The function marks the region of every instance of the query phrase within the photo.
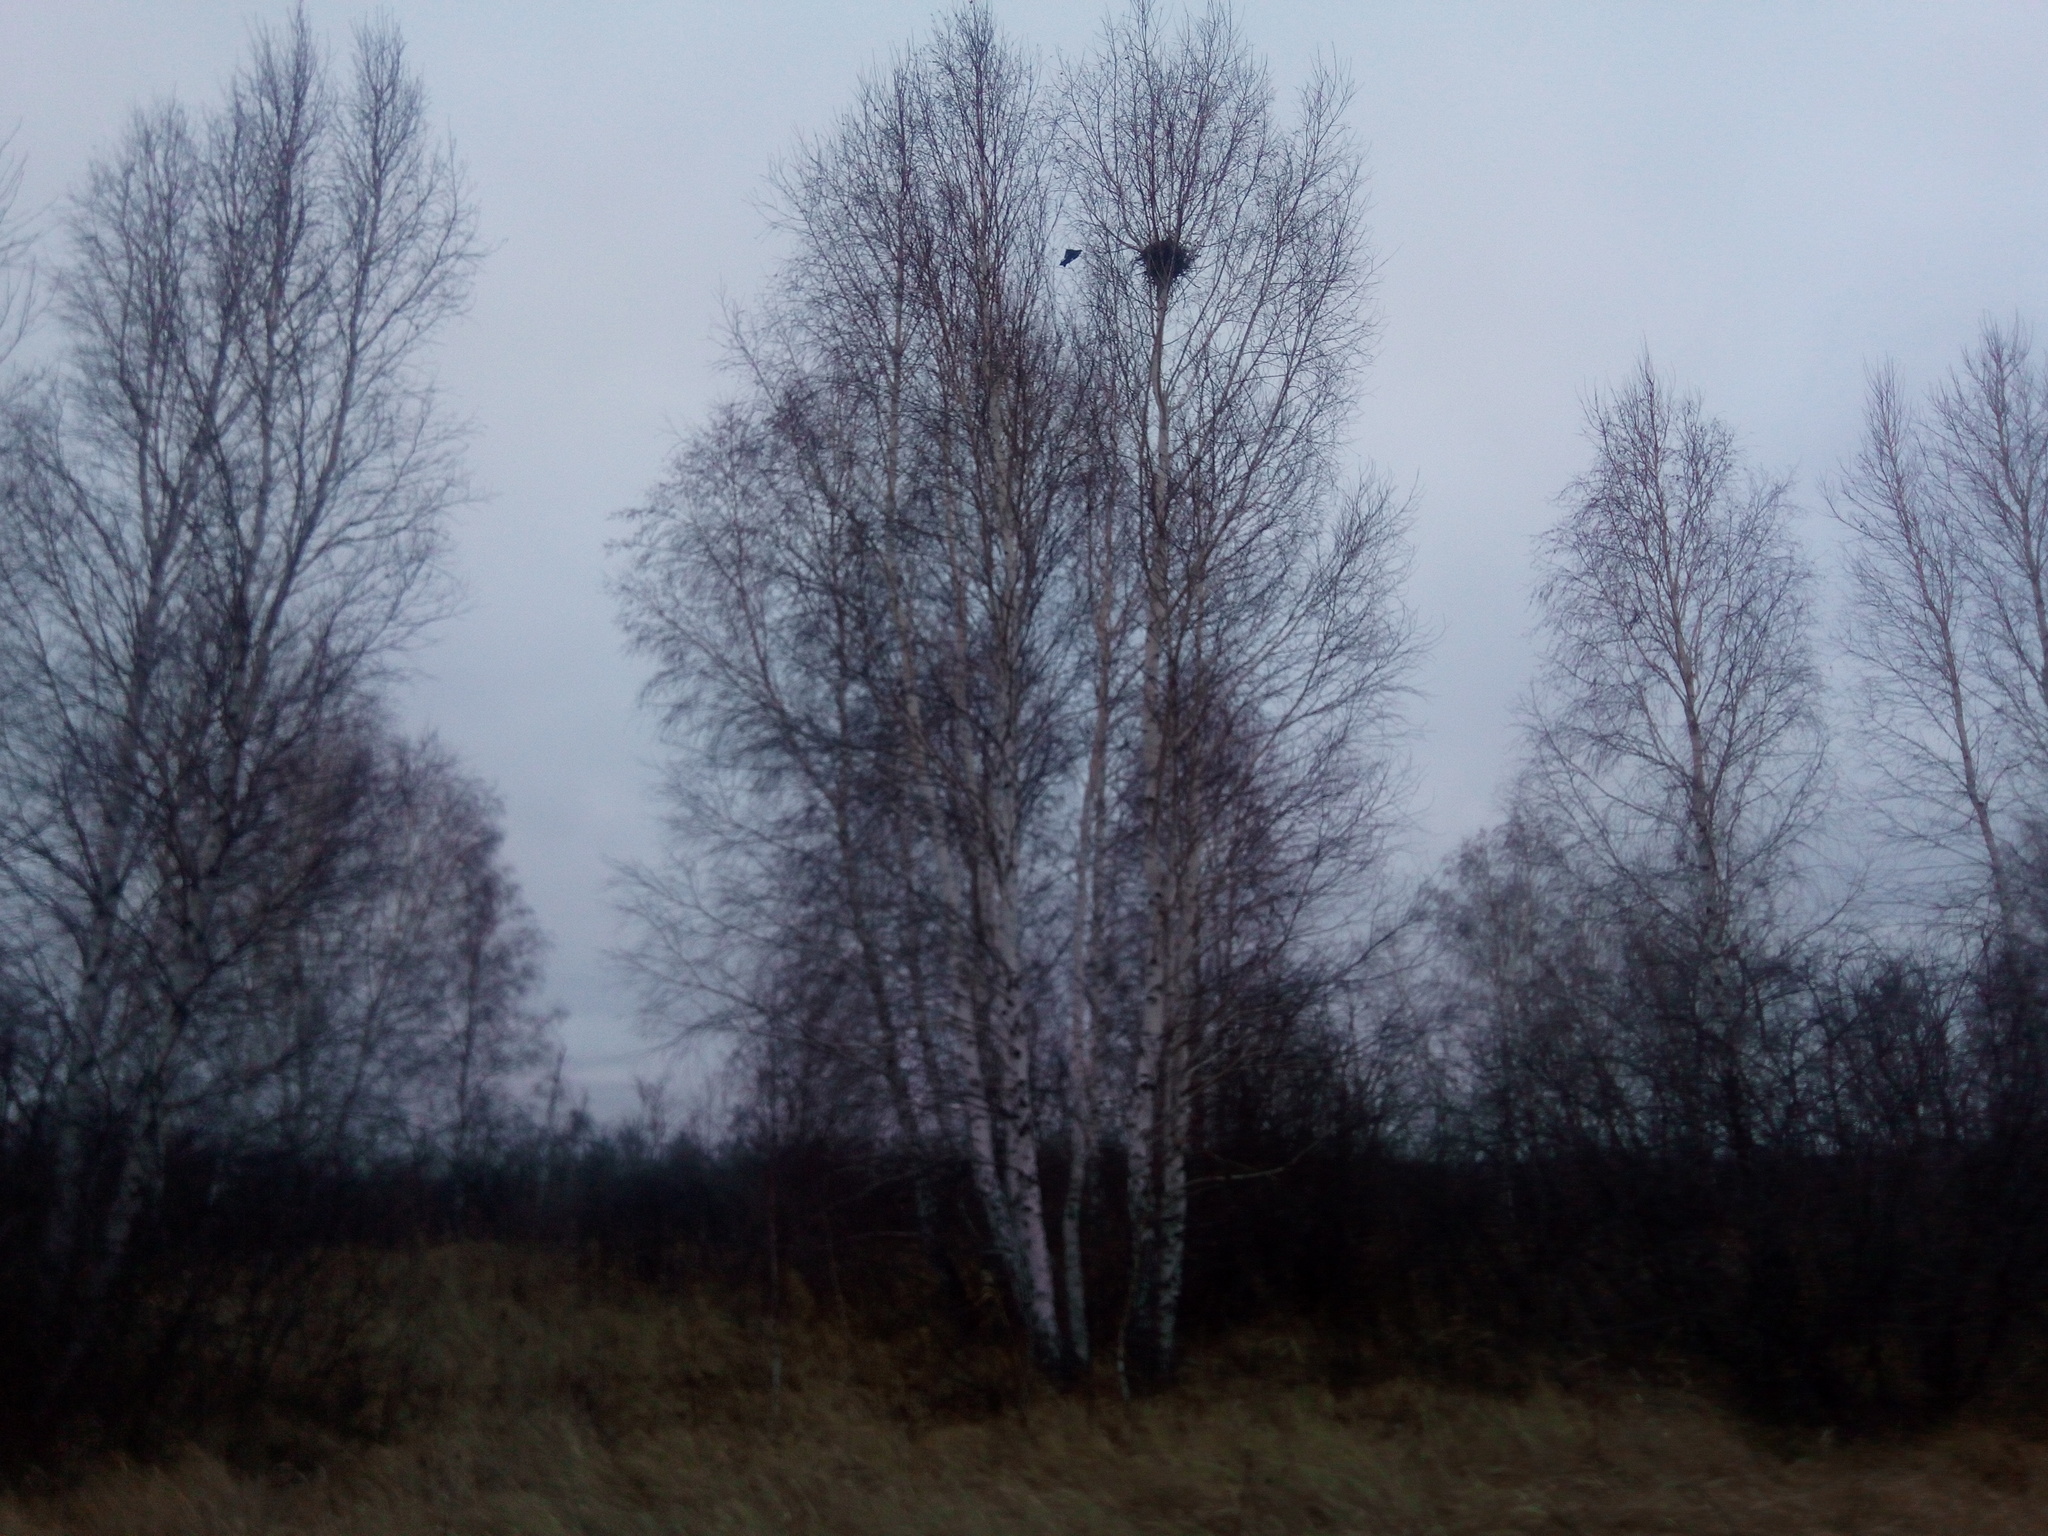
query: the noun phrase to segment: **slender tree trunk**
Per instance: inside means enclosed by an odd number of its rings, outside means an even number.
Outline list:
[[[1113,548],[1097,563],[1090,557],[1094,587],[1094,699],[1086,770],[1075,836],[1074,909],[1071,942],[1073,960],[1068,1044],[1069,1092],[1069,1169],[1062,1219],[1067,1345],[1075,1371],[1086,1371],[1092,1354],[1082,1237],[1087,1185],[1097,1139],[1095,970],[1100,952],[1102,927],[1097,862],[1107,820],[1107,766],[1114,700],[1114,643],[1112,617],[1115,601]]]
[[[1148,383],[1153,449],[1146,510],[1147,539],[1141,562],[1147,595],[1141,682],[1142,875],[1146,899],[1147,945],[1142,985],[1128,1146],[1132,1270],[1118,1362],[1125,1390],[1152,1390],[1170,1381],[1174,1370],[1173,1323],[1164,1310],[1177,1302],[1180,1226],[1174,1219],[1174,1189],[1184,1182],[1184,1149],[1174,1143],[1180,1059],[1173,1044],[1187,1003],[1182,933],[1186,920],[1185,795],[1187,728],[1183,678],[1175,663],[1186,611],[1172,593],[1177,555],[1172,520],[1170,403],[1163,369],[1168,285],[1157,284]]]

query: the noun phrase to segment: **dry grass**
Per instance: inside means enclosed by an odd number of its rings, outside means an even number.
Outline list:
[[[384,1422],[381,1444],[350,1444],[280,1422],[196,1448],[162,1466],[105,1466],[64,1492],[0,1499],[0,1531],[16,1536],[233,1536],[261,1532],[552,1536],[556,1533],[1113,1533],[1494,1532],[1881,1533],[2048,1531],[2048,1449],[2008,1431],[1977,1427],[1892,1447],[1771,1446],[1696,1399],[1625,1391],[1574,1397],[1543,1389],[1509,1400],[1398,1380],[1335,1396],[1300,1340],[1247,1338],[1200,1361],[1182,1392],[1143,1405],[1019,1392],[1010,1363],[914,1330],[886,1345],[861,1343],[799,1306],[785,1330],[784,1391],[769,1393],[767,1335],[728,1307],[588,1286],[539,1261],[472,1249],[405,1270],[405,1316],[370,1343],[389,1378],[388,1398],[361,1407]]]

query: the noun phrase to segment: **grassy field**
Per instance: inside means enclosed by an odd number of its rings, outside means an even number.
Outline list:
[[[1545,1387],[1497,1396],[1396,1378],[1335,1392],[1312,1344],[1288,1335],[1246,1335],[1200,1353],[1176,1394],[1130,1406],[1108,1391],[1063,1399],[1030,1389],[1007,1358],[911,1326],[884,1342],[856,1338],[829,1308],[796,1297],[779,1328],[708,1297],[681,1301],[622,1285],[595,1285],[546,1260],[475,1249],[434,1254],[374,1276],[389,1304],[339,1347],[330,1339],[285,1371],[282,1394],[300,1409],[221,1427],[152,1464],[100,1464],[49,1488],[0,1497],[0,1532],[16,1536],[226,1536],[257,1532],[551,1536],[555,1533],[1106,1533],[1497,1532],[1878,1533],[2048,1531],[2048,1447],[2013,1429],[1970,1425],[1909,1443],[1846,1446],[1754,1432],[1689,1394],[1614,1385],[1569,1394]],[[346,1416],[355,1433],[310,1428]]]

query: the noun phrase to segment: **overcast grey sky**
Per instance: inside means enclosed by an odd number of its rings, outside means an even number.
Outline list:
[[[1642,348],[1735,426],[1759,464],[1793,472],[1817,542],[1821,484],[1853,445],[1865,367],[1889,355],[1916,384],[1945,369],[1986,313],[2048,319],[2048,9],[2035,4],[1293,4],[1243,5],[1241,19],[1284,83],[1324,50],[1349,66],[1359,87],[1353,120],[1369,152],[1384,334],[1357,424],[1357,451],[1419,491],[1414,606],[1441,635],[1420,679],[1418,857],[1485,822],[1512,751],[1511,705],[1528,677],[1528,544],[1585,456],[1578,425],[1586,394],[1623,373]],[[402,2],[390,7],[467,166],[492,255],[439,363],[448,404],[476,426],[471,460],[480,499],[460,516],[456,558],[469,606],[424,655],[405,709],[441,733],[506,799],[512,859],[555,942],[550,987],[568,1011],[572,1062],[602,1108],[621,1106],[640,1060],[628,992],[603,957],[618,935],[606,888],[609,863],[649,850],[653,738],[633,714],[641,671],[621,650],[604,584],[612,519],[657,477],[673,437],[722,392],[716,339],[722,305],[757,293],[776,253],[758,205],[770,162],[798,133],[828,129],[860,73],[922,30],[929,3],[716,5]],[[251,21],[284,14],[243,0],[0,0],[0,128],[13,123],[30,206],[53,209],[135,104],[170,94],[207,102],[240,53]],[[1048,54],[1086,48],[1103,12],[1097,3],[996,4],[1003,23]],[[314,28],[339,47],[366,8],[341,0],[308,0]]]

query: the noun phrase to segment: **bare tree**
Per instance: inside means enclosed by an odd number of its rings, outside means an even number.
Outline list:
[[[460,1164],[486,1152],[506,1116],[505,1086],[540,1063],[553,1017],[535,1006],[543,939],[502,857],[501,808],[434,740],[404,741],[376,730],[352,745],[354,790],[342,815],[328,812],[310,832],[341,844],[311,918],[285,931],[246,970],[237,1038],[247,1080],[213,1109],[210,1124],[239,1142],[315,1154],[340,1149],[400,1150],[431,1146]]]
[[[1846,557],[1856,596],[1850,646],[1863,667],[1864,716],[1882,750],[1871,754],[1889,781],[1892,822],[1912,840],[1954,852],[1959,835],[1966,862],[1978,866],[1972,896],[1989,895],[1996,927],[2010,933],[2015,914],[2000,788],[2013,767],[1991,679],[1985,673],[1989,589],[1979,565],[1988,554],[1972,521],[1974,498],[1954,496],[1924,426],[1901,396],[1895,372],[1888,368],[1870,380],[1863,448],[1846,472],[1832,502],[1835,514],[1856,537]],[[1951,393],[1952,411],[1963,402]]]
[[[1080,1352],[1062,1332],[1039,1166],[1041,1100],[1047,1085],[1029,979],[1046,958],[1029,936],[1048,780],[1060,757],[1056,594],[1067,559],[1073,391],[1046,260],[1055,188],[1034,71],[980,9],[963,10],[877,81],[829,141],[805,149],[782,177],[787,220],[799,243],[782,302],[737,345],[752,398],[690,449],[673,495],[642,517],[626,591],[630,628],[665,667],[653,693],[714,758],[758,776],[742,825],[758,840],[775,826],[786,849],[768,879],[803,904],[828,894],[855,988],[789,1012],[787,988],[756,971],[734,991],[776,998],[777,1029],[826,1014],[842,1050],[862,1035],[906,1142],[922,1142],[942,1126],[961,1137],[1004,1276],[1041,1364],[1067,1372]],[[730,888],[718,905],[729,922],[748,901]]]
[[[2010,943],[2021,911],[2013,864],[2048,763],[2048,369],[2036,362],[2028,329],[1988,323],[1961,363],[1917,411],[1903,399],[1890,370],[1872,381],[1864,450],[1844,477],[1835,511],[1857,537],[1849,558],[1857,592],[1855,647],[1864,664],[1869,715],[1885,748],[1878,767],[1890,778],[1900,830],[1973,868],[1963,895],[1965,906],[1989,906],[1989,933]]]
[[[676,477],[636,519],[624,592],[629,630],[661,667],[652,691],[685,750],[690,833],[718,853],[686,878],[642,874],[636,888],[656,1006],[675,1008],[678,977],[768,1042],[784,1107],[831,1094],[892,1105],[903,1143],[937,1136],[964,1152],[998,1264],[1038,1361],[1065,1376],[1089,1358],[1082,1233],[1093,1149],[1108,1138],[1138,1149],[1139,1267],[1142,1381],[1170,1373],[1195,1101],[1243,1061],[1334,891],[1367,857],[1394,783],[1378,750],[1408,651],[1399,601],[1401,510],[1381,486],[1339,489],[1331,455],[1364,332],[1354,207],[1356,160],[1335,124],[1342,93],[1321,82],[1296,133],[1272,123],[1268,88],[1227,23],[1213,17],[1173,51],[1143,12],[1113,33],[1103,64],[1074,76],[1059,110],[1092,127],[1056,141],[1033,67],[972,7],[864,89],[853,113],[783,172],[785,220],[798,246],[774,303],[736,338],[746,394],[679,456]],[[1106,170],[1139,174],[1145,125],[1119,104],[1136,70],[1157,90],[1198,85],[1226,118],[1189,163],[1202,186],[1168,209],[1120,205]],[[1095,266],[1059,276],[1056,172],[1099,227]],[[1039,1174],[1050,1136],[1066,1135],[1066,1201],[1051,1210]],[[1141,1026],[1136,950],[1161,980]],[[1169,217],[1180,255],[1150,251]]]
[[[1027,994],[1034,962],[1027,936],[1037,816],[1060,745],[1055,593],[1067,556],[1073,379],[1055,312],[1050,262],[1056,194],[1047,123],[1030,63],[996,36],[987,12],[975,9],[943,26],[929,55],[929,158],[923,173],[935,233],[920,275],[931,331],[936,414],[929,420],[933,511],[929,532],[933,606],[897,643],[925,658],[936,708],[906,714],[910,763],[929,775],[933,851],[957,970],[952,990],[956,1038],[973,1043],[961,1095],[976,1176],[1039,1359],[1067,1370],[1078,1352],[1061,1337],[1039,1165],[1039,1026]]]
[[[237,998],[255,960],[309,921],[346,847],[327,831],[347,801],[370,689],[395,653],[439,608],[443,513],[461,489],[453,435],[436,413],[422,347],[463,300],[476,255],[459,173],[426,124],[423,94],[394,31],[360,30],[346,79],[337,82],[301,16],[278,32],[260,31],[220,107],[197,117],[172,104],[142,112],[76,197],[54,292],[66,350],[50,389],[10,416],[0,531],[0,634],[9,704],[0,756],[9,825],[1,873],[27,985],[48,1025],[47,1090],[56,1193],[43,1241],[47,1295],[92,1305],[152,1184],[181,1107],[257,1087],[281,1063],[252,1059]]]
[[[1676,1111],[1692,1134],[1740,1155],[1753,1143],[1752,1070],[1765,1046],[1768,965],[1797,848],[1812,821],[1823,762],[1817,676],[1809,652],[1811,573],[1787,532],[1784,483],[1745,475],[1730,430],[1658,376],[1646,358],[1626,386],[1595,399],[1587,412],[1595,464],[1569,488],[1565,518],[1543,541],[1538,602],[1547,643],[1531,721],[1532,763],[1521,794],[1585,876],[1608,890],[1610,910],[1626,917],[1660,1000],[1653,1013],[1679,1031],[1666,1045],[1679,1056],[1670,1080],[1699,1101]]]
[[[1995,691],[2000,713],[2031,773],[2048,763],[2048,367],[2035,362],[2030,331],[2017,321],[2006,328],[1989,324],[1950,380],[1931,394],[1929,428],[1944,501],[1967,529],[1972,560],[1969,569],[1984,618],[1979,642],[1981,667]]]
[[[1645,1100],[1616,1022],[1615,977],[1623,969],[1616,932],[1593,888],[1547,836],[1542,818],[1516,810],[1501,825],[1464,843],[1426,899],[1449,962],[1436,977],[1438,1013],[1449,1020],[1460,1071],[1457,1094],[1474,1149],[1507,1165],[1591,1147],[1639,1149],[1649,1139],[1639,1117]]]
[[[922,987],[905,983],[919,972],[926,921],[902,850],[925,820],[907,789],[892,777],[891,713],[874,697],[878,678],[894,686],[871,603],[873,571],[840,497],[818,493],[808,433],[789,443],[793,409],[730,412],[679,455],[674,479],[636,519],[630,572],[622,584],[629,629],[660,664],[649,694],[664,703],[678,759],[669,791],[680,862],[631,871],[628,895],[643,937],[633,959],[646,987],[647,1014],[667,1028],[728,1024],[773,1046],[824,1045],[843,1066],[887,1093],[888,1132],[915,1148],[937,1134],[937,1046]],[[869,1123],[858,1107],[864,1096],[843,1081],[832,1116],[841,1127]]]
[[[1311,80],[1292,129],[1277,120],[1269,80],[1227,14],[1213,9],[1172,35],[1143,3],[1109,25],[1101,51],[1069,76],[1068,151],[1090,274],[1090,344],[1103,370],[1099,398],[1133,503],[1129,549],[1136,595],[1138,760],[1131,774],[1141,869],[1143,958],[1122,1139],[1129,1154],[1133,1268],[1119,1360],[1138,1386],[1168,1380],[1175,1365],[1195,1096],[1222,1032],[1204,1026],[1251,932],[1244,901],[1313,892],[1316,868],[1338,843],[1296,848],[1261,870],[1243,860],[1281,828],[1316,826],[1324,810],[1354,828],[1370,822],[1374,796],[1344,785],[1359,712],[1382,709],[1395,688],[1407,642],[1384,580],[1397,516],[1383,492],[1365,491],[1332,519],[1333,452],[1371,329],[1363,304],[1370,277],[1358,220],[1359,158],[1340,125],[1347,91],[1325,74]],[[1293,914],[1271,910],[1269,939],[1283,948]]]

